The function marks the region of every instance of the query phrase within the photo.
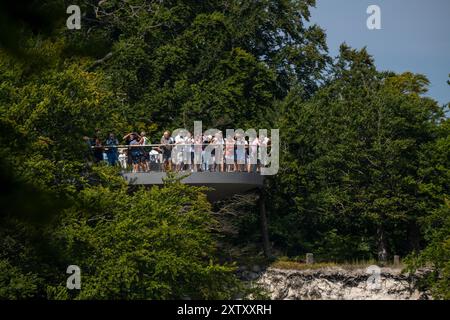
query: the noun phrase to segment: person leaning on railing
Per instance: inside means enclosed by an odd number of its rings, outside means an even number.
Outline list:
[[[127,170],[128,165],[127,164],[128,161],[127,160],[128,156],[127,155],[128,153],[126,148],[120,148],[119,151],[118,161],[120,165],[120,166],[123,170]]]
[[[94,152],[93,150],[94,158],[94,162],[97,163],[98,163],[104,160],[103,157],[103,153],[104,149],[101,141],[99,137],[98,136],[94,136],[93,141],[93,146]]]
[[[172,146],[174,143],[174,141],[171,135],[170,131],[165,131],[162,137],[160,142],[161,144],[160,149],[163,155],[163,171],[172,170],[171,155],[172,150]]]
[[[201,171],[202,170],[201,166],[202,158],[202,153],[203,147],[202,142],[203,144],[202,134],[198,135],[194,138],[194,171],[197,172]]]
[[[110,133],[108,138],[105,143],[106,149],[106,153],[109,165],[113,166],[117,163],[118,159],[118,152],[117,147],[119,143],[117,139],[114,134],[115,133]]]
[[[233,137],[226,137],[225,142],[225,160],[226,170],[224,170],[228,172],[232,172],[236,171],[235,164],[235,157],[234,159],[235,154],[234,150],[235,142]]]
[[[140,164],[143,171],[146,172],[150,171],[150,163],[149,165],[150,158],[149,151],[144,147],[150,145],[148,136],[147,138],[146,136],[146,132],[142,131],[140,135],[139,144],[143,146],[144,146],[141,150],[141,155]]]
[[[130,133],[124,137],[124,141],[125,140],[129,139],[129,157],[131,157],[131,163],[133,168],[133,172],[139,172],[141,161],[141,150],[137,147],[140,145],[139,142],[140,136],[135,133]]]
[[[248,146],[248,142],[245,139],[243,135],[237,134],[236,137],[236,164],[237,170],[235,171],[241,172],[245,171],[246,155],[246,147]]]

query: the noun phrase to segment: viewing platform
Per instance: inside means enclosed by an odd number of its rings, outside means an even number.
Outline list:
[[[249,144],[241,145],[235,149],[233,144],[228,144],[231,148],[231,152],[226,156],[227,144],[216,144],[209,149],[209,145],[192,143],[188,144],[181,143],[177,144],[143,144],[105,146],[99,145],[91,147],[96,162],[103,162],[121,166],[122,175],[128,184],[146,186],[163,185],[167,175],[165,171],[170,162],[170,168],[176,177],[182,178],[181,182],[188,185],[197,186],[202,186],[212,189],[206,192],[209,200],[213,202],[231,197],[236,194],[244,194],[248,192],[261,190],[263,188],[264,176],[261,172],[266,161],[257,158],[260,146],[249,147]],[[163,150],[169,147],[171,148],[169,152]]]
[[[212,201],[216,201],[228,198],[236,194],[242,194],[256,190],[263,187],[264,176],[257,172],[180,172],[175,174],[180,177],[187,176],[180,181],[188,185],[208,187],[214,189],[207,192],[208,199]],[[166,172],[140,172],[136,173],[129,172],[122,174],[129,185],[142,185],[146,186],[159,185],[163,185],[163,179],[167,177]]]

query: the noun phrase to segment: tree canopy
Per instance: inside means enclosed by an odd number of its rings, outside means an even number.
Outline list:
[[[174,298],[225,299],[240,296],[244,290],[236,277],[232,254],[224,258],[224,242],[240,250],[244,244],[260,242],[256,203],[238,198],[211,207],[202,188],[188,187],[171,178],[162,188],[129,189],[116,169],[91,163],[84,137],[143,130],[156,142],[165,129],[189,128],[200,119],[207,128],[280,128],[280,172],[267,180],[269,235],[277,254],[294,257],[313,251],[320,260],[347,261],[358,259],[377,259],[382,263],[396,254],[408,257],[411,269],[430,265],[434,271],[428,283],[436,297],[449,298],[449,177],[449,135],[448,108],[425,96],[430,81],[423,75],[407,72],[400,74],[377,70],[374,60],[365,48],[358,50],[342,45],[338,57],[329,57],[324,30],[308,21],[316,0],[215,0],[207,1],[107,0],[78,1],[83,13],[81,30],[68,30],[65,25],[65,0],[27,1],[19,0],[0,9],[0,162],[0,207],[0,298],[99,299],[170,299]],[[67,265],[82,266],[83,290],[70,292],[65,286]],[[233,227],[232,236],[224,237],[219,232],[221,222]],[[217,213],[232,209],[233,214],[225,219]]]

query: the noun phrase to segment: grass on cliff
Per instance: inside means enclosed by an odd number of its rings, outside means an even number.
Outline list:
[[[311,270],[329,268],[341,268],[345,270],[349,270],[364,269],[372,265],[377,265],[381,267],[388,267],[394,269],[402,269],[405,267],[401,262],[399,265],[395,265],[392,263],[380,263],[374,260],[370,260],[358,261],[358,260],[347,262],[340,263],[334,262],[319,262],[312,264],[306,264],[305,262],[287,258],[288,257],[280,257],[274,262],[269,267],[280,269],[289,270]]]

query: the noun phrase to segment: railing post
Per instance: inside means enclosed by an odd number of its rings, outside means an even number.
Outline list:
[[[393,261],[394,266],[399,266],[400,264],[400,256],[398,255],[394,255],[394,263]]]
[[[314,258],[313,253],[307,253],[306,256],[306,264],[314,264]]]

